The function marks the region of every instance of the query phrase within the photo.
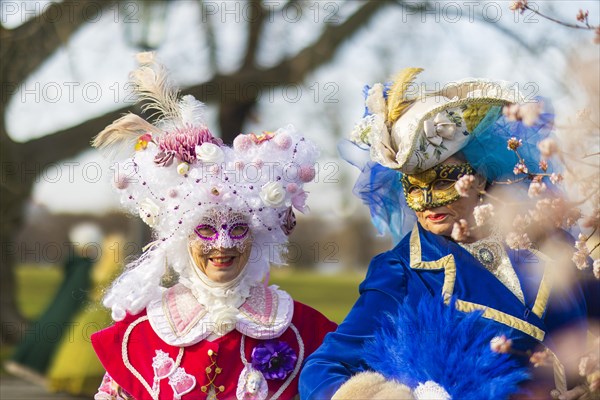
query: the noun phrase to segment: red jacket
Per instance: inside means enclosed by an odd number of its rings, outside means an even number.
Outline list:
[[[242,337],[245,348],[245,358],[250,363],[252,351],[258,344],[265,341],[244,336],[235,330],[213,341],[204,340],[186,347],[178,347],[167,344],[152,329],[145,312],[131,316],[93,335],[92,343],[100,360],[112,378],[126,391],[137,399],[172,399],[177,397],[175,392],[183,393],[181,400],[206,399],[208,393],[212,387],[218,399],[236,399],[236,391],[240,375],[244,367],[241,356]],[[318,348],[327,333],[336,329],[336,324],[330,321],[317,311],[301,303],[295,302],[292,323],[276,340],[284,341],[292,348],[298,357],[295,369],[283,380],[267,380],[269,393],[268,399],[278,392],[280,399],[292,399],[298,392],[297,385],[300,367],[298,363],[302,362],[314,351]],[[152,395],[155,371],[152,364],[158,350],[164,352],[176,363],[179,355],[181,359],[179,366],[184,369],[187,375],[175,389],[169,383],[169,378],[160,379]],[[169,369],[173,363],[169,360],[165,368]],[[292,327],[297,328],[300,339]],[[159,376],[164,373],[158,371]]]

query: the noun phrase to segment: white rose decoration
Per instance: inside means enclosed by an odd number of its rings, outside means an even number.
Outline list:
[[[140,217],[148,226],[153,227],[158,223],[158,215],[160,211],[160,207],[156,204],[149,198],[145,198],[140,204],[139,215]]]
[[[195,147],[196,153],[196,158],[201,161],[207,163],[221,163],[224,159],[224,153],[222,149],[218,145],[211,143],[202,143],[204,144]]]
[[[424,121],[424,130],[428,141],[437,146],[441,145],[444,139],[453,139],[456,129],[456,123],[452,122],[447,116],[441,113],[438,113],[433,120],[431,119]]]
[[[263,186],[260,193],[260,197],[264,204],[271,207],[278,207],[284,205],[285,196],[286,192],[281,183],[277,182],[269,182]]]

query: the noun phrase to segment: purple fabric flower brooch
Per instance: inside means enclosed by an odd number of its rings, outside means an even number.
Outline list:
[[[267,380],[284,380],[293,370],[297,361],[297,355],[291,347],[286,342],[277,340],[269,340],[256,346],[252,351],[251,359],[252,367],[261,372]]]

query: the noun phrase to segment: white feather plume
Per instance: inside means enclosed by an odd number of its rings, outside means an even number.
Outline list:
[[[145,102],[143,106],[143,110],[155,110],[154,116],[159,120],[166,119],[176,121],[180,121],[180,117],[178,102],[178,98],[179,92],[169,79],[168,73],[165,67],[153,61],[151,64],[145,64],[139,67],[130,74],[130,80],[133,85],[133,90],[138,96],[139,100]]]
[[[186,95],[182,97],[179,103],[181,121],[184,125],[188,124],[198,126],[206,126],[204,113],[205,107],[204,103],[200,102],[191,95]]]

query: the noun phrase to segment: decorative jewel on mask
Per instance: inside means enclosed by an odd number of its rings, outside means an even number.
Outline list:
[[[417,212],[442,206],[452,203],[459,199],[460,195],[456,190],[454,185],[463,175],[474,175],[474,169],[467,163],[454,165],[452,164],[446,164],[438,165],[421,173],[408,175],[404,174],[401,179],[406,200],[409,207]]]
[[[194,231],[199,238],[202,248],[204,254],[208,254],[212,250],[222,248],[222,249],[235,248],[240,252],[244,251],[249,241],[247,239],[250,235],[250,228],[243,215],[234,211],[228,211],[216,208],[209,211],[202,219],[201,223],[196,227]]]

